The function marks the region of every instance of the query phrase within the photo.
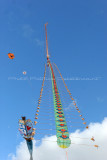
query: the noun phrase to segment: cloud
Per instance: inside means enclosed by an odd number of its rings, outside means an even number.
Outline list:
[[[32,27],[32,26],[28,24],[24,24],[22,27],[23,36],[30,39],[35,43],[36,43],[37,46],[39,46],[43,47],[44,45],[44,41],[40,40],[41,39],[36,38],[35,31]]]
[[[27,149],[27,146],[25,141],[23,141],[23,143],[22,141],[18,147],[17,145],[16,152],[16,157],[14,154],[10,153],[8,156],[8,160],[28,160],[29,159],[28,156],[29,158],[29,153]]]
[[[104,98],[98,97],[97,96],[97,101],[100,102],[104,102]]]
[[[38,46],[42,46],[43,48],[44,42],[36,38],[35,41]]]
[[[72,101],[68,106],[69,107],[64,108],[64,110],[68,110],[75,109],[74,101],[77,105],[77,100],[76,99]]]
[[[63,149],[59,148],[56,142],[56,136],[46,137],[42,140],[42,144],[38,146],[38,142],[36,141],[34,141],[34,150],[33,154],[34,160],[67,160],[66,156],[66,152],[67,150],[69,160],[91,160],[89,159],[96,160],[106,160],[107,156],[107,150],[106,152],[107,146],[107,117],[100,123],[91,123],[88,130],[85,129],[84,131],[80,132],[80,130],[76,130],[75,132],[70,134],[71,139],[72,143],[70,147],[67,149]],[[15,155],[11,153],[8,156],[8,160],[29,160],[29,154],[26,143],[24,140],[23,142],[21,142],[19,146],[17,146]],[[90,141],[90,137],[91,137],[94,136],[96,141],[94,142]],[[95,144],[99,145],[99,148],[97,150],[94,146]]]
[[[73,108],[74,110],[75,108],[74,103],[72,102],[68,105],[69,106],[63,109],[65,110],[69,110]],[[75,102],[76,102],[76,101],[75,100]]]
[[[27,38],[31,37],[34,33],[35,32],[33,28],[28,24],[24,24],[22,28],[24,37],[28,37]]]

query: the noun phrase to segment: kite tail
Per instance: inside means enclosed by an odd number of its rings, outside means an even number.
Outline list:
[[[33,160],[33,158],[31,154],[30,156],[30,160]]]
[[[28,148],[30,155],[30,160],[33,160],[32,154],[33,150],[33,145],[32,140],[26,140]]]

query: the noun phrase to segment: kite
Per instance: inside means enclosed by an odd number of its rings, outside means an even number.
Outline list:
[[[72,96],[58,68],[55,63],[51,63],[50,58],[50,56],[48,50],[48,45],[46,24],[45,23],[46,41],[46,49],[47,57],[46,55],[47,60],[47,64],[45,66],[45,70],[40,93],[40,98],[39,96],[37,108],[35,116],[36,121],[33,122],[36,126],[36,134],[38,134],[39,138],[38,140],[42,139],[43,135],[51,136],[56,134],[56,141],[59,147],[65,149],[65,148],[69,148],[71,144],[75,144],[72,140],[70,133],[74,131],[75,131],[75,127],[77,128],[88,129],[89,127],[86,122],[80,110],[77,106],[76,102]],[[95,141],[94,137],[90,138],[93,142]],[[100,147],[97,145],[91,145],[95,147]],[[66,153],[66,157],[68,157],[67,152]]]
[[[23,71],[23,75],[26,75],[28,73],[25,71]]]
[[[11,59],[14,59],[15,57],[13,53],[8,53],[8,57]]]
[[[30,160],[33,160],[32,154],[33,150],[33,142],[31,141],[35,138],[33,138],[35,134],[35,129],[33,127],[33,122],[29,119],[26,120],[26,117],[22,117],[21,121],[20,119],[19,122],[19,129],[20,133],[26,141],[30,155]]]

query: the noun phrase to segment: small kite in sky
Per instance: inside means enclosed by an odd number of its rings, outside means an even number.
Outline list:
[[[13,53],[8,53],[8,57],[11,59],[14,59],[15,57]]]
[[[91,140],[94,141],[95,141],[94,137],[92,137]]]
[[[26,75],[28,73],[25,71],[23,71],[23,75]]]

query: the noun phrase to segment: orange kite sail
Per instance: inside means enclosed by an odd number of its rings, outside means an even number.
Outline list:
[[[11,59],[14,59],[15,57],[13,53],[8,53],[8,57]]]

